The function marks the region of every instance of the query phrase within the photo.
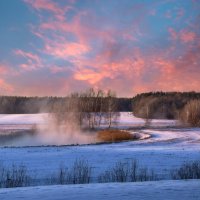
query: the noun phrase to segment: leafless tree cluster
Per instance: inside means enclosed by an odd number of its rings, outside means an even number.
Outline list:
[[[95,91],[94,89],[89,89],[88,91],[80,93],[74,93],[62,100],[55,102],[52,109],[52,114],[58,124],[66,125],[67,124],[73,125],[75,127],[84,127],[92,129],[98,127],[102,124],[106,124],[109,129],[116,120],[119,115],[117,111],[117,101],[115,93],[109,90],[106,94],[104,91],[100,90]]]
[[[180,113],[180,115],[179,116],[181,121],[185,124],[190,125],[194,127],[199,127],[200,125],[200,100],[192,100],[188,102]]]

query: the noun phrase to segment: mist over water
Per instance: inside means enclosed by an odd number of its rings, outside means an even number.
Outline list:
[[[95,133],[84,131],[81,130],[73,121],[62,123],[57,123],[55,119],[50,114],[46,119],[46,124],[44,125],[37,125],[37,134],[36,138],[42,143],[46,144],[47,145],[62,145],[81,144],[88,144],[93,143],[96,141],[96,137]]]
[[[22,114],[16,115],[0,115],[0,147],[15,147],[38,146],[50,146],[73,145],[94,144],[99,143],[106,142],[114,142],[107,139],[105,139],[105,135],[99,135],[103,132],[108,134],[115,129],[117,124],[118,130],[123,132],[123,130],[127,133],[129,129],[128,128],[135,125],[137,126],[144,123],[143,119],[135,118],[129,113],[120,114],[120,116],[117,120],[115,126],[111,129],[107,129],[108,127],[105,121],[102,121],[101,126],[96,128],[92,130],[88,128],[87,123],[84,123],[83,126],[78,125],[76,120],[74,120],[78,118],[72,113],[65,113],[70,119],[64,120],[67,118],[62,116],[63,121],[54,114],[50,113],[36,114],[30,114],[26,115]],[[136,134],[137,139],[144,139],[149,138],[149,134],[135,132],[130,131],[131,134]],[[120,141],[124,141],[123,139]],[[155,123],[158,124],[158,122]]]
[[[77,126],[75,122],[71,121],[67,123],[58,123],[54,116],[51,114],[45,114],[47,115],[37,116],[41,119],[36,120],[37,122],[39,121],[43,122],[31,125],[22,125],[23,123],[16,125],[13,129],[9,129],[9,125],[3,128],[0,124],[0,146],[28,146],[63,145],[73,145],[90,144],[96,142],[96,135],[94,132],[86,131],[81,131],[80,127]]]

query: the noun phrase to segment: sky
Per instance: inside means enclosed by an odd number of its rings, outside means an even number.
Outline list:
[[[65,96],[72,92],[85,90],[92,87],[96,89],[115,90],[118,96],[130,97],[142,92],[157,91],[200,91],[200,0],[0,0],[0,95],[47,96]]]

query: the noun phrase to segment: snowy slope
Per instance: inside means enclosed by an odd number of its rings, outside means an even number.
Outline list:
[[[57,186],[53,186],[33,187],[27,188],[5,189],[0,189],[0,199],[3,200],[25,199],[28,200],[39,200],[37,199],[46,200],[91,200],[89,199],[102,200],[104,199],[109,200],[128,200],[132,199],[137,200],[200,200],[200,181],[189,180],[191,181],[159,181],[155,182],[135,183],[121,183],[99,184],[79,185]]]

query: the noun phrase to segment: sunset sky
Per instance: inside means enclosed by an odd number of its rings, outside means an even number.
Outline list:
[[[200,0],[0,0],[0,94],[6,95],[49,96],[64,96],[73,91],[85,90],[90,87],[115,90],[119,96],[132,96],[138,93],[150,91],[200,91]]]

